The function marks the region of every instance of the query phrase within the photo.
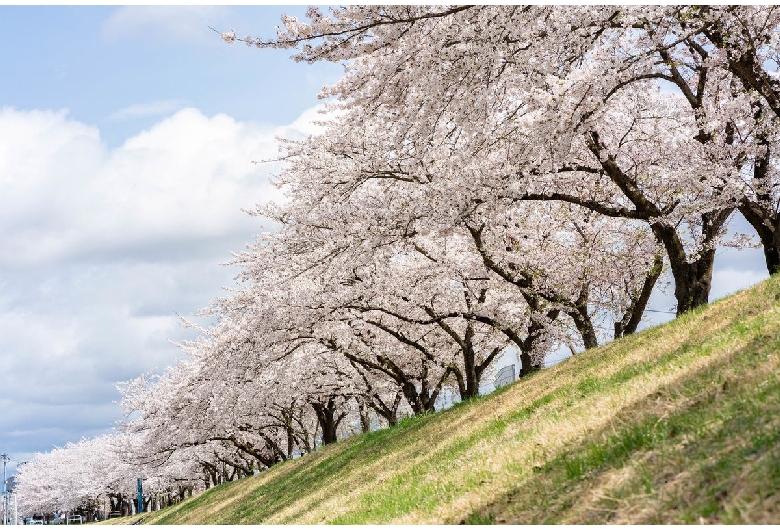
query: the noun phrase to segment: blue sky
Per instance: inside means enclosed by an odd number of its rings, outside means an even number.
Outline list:
[[[178,324],[176,314],[191,317],[234,282],[235,269],[221,265],[266,227],[240,210],[277,196],[267,179],[278,166],[251,164],[276,154],[276,135],[300,135],[311,131],[320,88],[339,79],[341,65],[294,63],[287,53],[225,44],[207,26],[271,38],[282,13],[303,15],[304,7],[0,7],[0,258],[0,451],[11,455],[14,464],[57,445],[106,432],[120,416],[114,384],[172,363],[180,353],[170,342],[188,335]],[[760,251],[722,251],[716,263],[713,299],[766,278]],[[652,298],[651,309],[668,311],[674,303],[660,292]],[[650,313],[652,322],[670,318],[666,313]]]
[[[257,50],[240,44],[225,46],[207,26],[225,29],[235,28],[238,34],[273,36],[281,13],[303,13],[306,9],[299,6],[277,7],[80,7],[58,6],[19,7],[3,6],[0,18],[0,62],[3,66],[2,104],[22,109],[39,108],[68,109],[74,118],[99,127],[102,136],[109,146],[116,146],[130,135],[151,125],[160,116],[186,106],[196,107],[207,115],[225,113],[238,119],[277,124],[288,124],[316,103],[316,95],[321,86],[336,79],[342,70],[338,65],[305,65],[292,62],[285,51]]]

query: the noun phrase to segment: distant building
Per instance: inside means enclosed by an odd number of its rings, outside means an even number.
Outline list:
[[[511,383],[515,380],[515,365],[511,364],[502,368],[502,369],[498,371],[495,380],[494,385],[496,389]]]
[[[17,484],[16,475],[7,478],[6,483],[6,491],[10,492],[14,491]]]

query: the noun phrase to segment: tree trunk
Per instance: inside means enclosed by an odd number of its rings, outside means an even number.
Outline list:
[[[771,166],[771,144],[764,135],[757,135],[755,140],[765,151],[753,161],[753,176],[751,180],[751,188],[755,194],[753,198],[743,197],[739,204],[739,210],[745,218],[756,231],[762,244],[768,273],[772,275],[780,271],[780,215],[773,206],[771,190],[773,186],[770,172]],[[763,106],[758,104],[755,117],[758,121],[763,113]]]
[[[678,264],[672,269],[675,283],[675,296],[677,300],[677,307],[676,314],[679,316],[700,306],[707,304],[711,285],[714,260],[715,254],[714,249],[703,253],[702,257],[697,261],[690,263]]]
[[[463,400],[478,396],[479,392],[479,374],[477,373],[476,358],[473,345],[474,332],[471,322],[468,322],[464,341],[466,346],[463,350],[463,354],[465,378],[465,394],[461,394],[461,400]]]
[[[632,298],[631,302],[621,320],[614,323],[615,339],[635,333],[643,315],[653,289],[663,269],[663,256],[660,252],[655,256],[653,266],[648,272],[645,278],[642,288],[635,298]]]
[[[572,318],[579,333],[583,341],[584,348],[587,349],[598,347],[598,340],[591,317],[588,311],[589,287],[586,282],[582,286],[580,294],[573,307],[568,313]]]
[[[696,308],[707,304],[711,287],[715,253],[714,242],[734,209],[727,208],[702,214],[702,231],[704,248],[695,261],[689,261],[681,240],[675,229],[665,224],[656,223],[651,225],[653,232],[664,246],[668,256],[675,285],[675,297],[677,301],[677,317]]]
[[[518,377],[524,377],[543,368],[543,362],[533,356],[535,343],[538,339],[543,328],[541,325],[534,322],[529,326],[527,337],[522,341],[520,349],[520,359],[521,365]]]
[[[315,412],[322,432],[322,444],[326,445],[337,442],[337,429],[339,424],[343,418],[344,414],[338,415],[334,397],[331,395],[326,403],[316,402],[312,402],[311,405]]]
[[[402,400],[404,395],[401,389],[396,391],[392,404],[386,404],[378,394],[374,394],[369,402],[369,406],[380,416],[386,420],[391,427],[397,424],[398,420],[398,409]]]
[[[745,200],[739,209],[745,218],[757,232],[762,245],[768,273],[772,275],[780,272],[780,215],[761,205],[755,202]]]
[[[359,410],[359,414],[361,429],[361,433],[368,433],[371,429],[371,423],[367,407],[363,399],[358,398],[357,401]]]
[[[707,303],[711,286],[712,269],[715,255],[714,244],[721,232],[725,223],[733,211],[733,207],[710,211],[701,214],[701,228],[704,249],[696,260],[690,263],[681,236],[677,231],[677,227],[662,221],[653,221],[663,214],[663,209],[656,205],[643,193],[630,176],[622,171],[611,154],[605,153],[605,148],[601,141],[597,132],[591,131],[586,140],[591,151],[600,161],[602,168],[623,193],[634,205],[638,214],[635,218],[648,222],[656,238],[663,244],[669,258],[672,273],[674,277],[678,316]],[[617,214],[612,210],[611,215]]]
[[[541,370],[542,365],[538,363],[535,363],[529,351],[522,349],[520,354],[520,358],[521,366],[518,376],[523,377],[528,375],[531,373]]]

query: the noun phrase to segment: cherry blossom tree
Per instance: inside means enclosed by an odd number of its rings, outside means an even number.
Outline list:
[[[19,509],[23,515],[82,512],[90,521],[94,512],[103,505],[102,500],[111,497],[115,499],[131,499],[135,488],[135,471],[119,457],[112,435],[104,435],[91,439],[84,439],[77,443],[70,443],[63,447],[57,447],[48,453],[37,454],[34,459],[22,466],[18,475],[18,493],[20,501]]]
[[[677,36],[680,43],[690,50],[684,68],[697,70],[700,78],[714,70],[728,73],[729,93],[721,99],[721,120],[725,125],[727,136],[726,143],[732,146],[742,183],[738,206],[739,210],[756,231],[763,246],[768,270],[771,275],[780,270],[780,217],[777,192],[777,166],[772,150],[776,140],[780,115],[780,83],[777,79],[778,57],[777,28],[780,22],[778,8],[770,6],[706,6],[670,9],[664,14],[664,33]],[[711,135],[704,130],[701,138],[711,140]],[[714,142],[716,148],[722,147]]]
[[[288,17],[276,40],[241,39],[257,46],[298,47],[297,60],[350,60],[346,76],[323,95],[340,97],[344,105],[362,109],[362,115],[385,113],[386,119],[401,122],[408,142],[424,141],[438,134],[472,134],[472,146],[501,152],[509,141],[525,149],[527,140],[541,144],[534,150],[515,150],[514,166],[530,166],[528,159],[543,153],[555,171],[546,173],[553,183],[559,178],[556,163],[564,164],[572,136],[576,134],[600,164],[588,166],[584,176],[596,186],[607,177],[625,198],[622,208],[553,190],[544,195],[529,193],[536,200],[569,200],[614,215],[647,221],[668,254],[680,314],[708,300],[715,246],[721,242],[726,221],[740,199],[737,190],[741,166],[735,152],[734,125],[723,105],[744,115],[744,105],[730,94],[732,78],[725,69],[713,68],[714,59],[701,42],[679,22],[703,17],[699,12],[678,8],[562,8],[458,6],[451,8],[402,7],[353,7],[334,10],[329,18],[313,7],[309,12],[310,24]],[[626,90],[643,93],[649,80],[671,83],[689,107],[682,115],[687,131],[686,149],[694,163],[685,182],[679,170],[662,183],[668,190],[701,180],[686,194],[699,200],[700,210],[693,214],[683,201],[657,204],[651,190],[637,184],[631,170],[609,161],[608,129],[593,129],[599,114]],[[518,118],[537,110],[537,125],[531,130]],[[494,178],[525,180],[517,170],[500,173]],[[686,217],[683,230],[677,230],[679,218]],[[466,149],[467,156],[476,160],[475,151]],[[684,31],[673,40],[678,27]],[[624,107],[631,95],[622,97]],[[663,95],[656,102],[665,103]]]
[[[565,226],[575,210],[559,206],[517,204],[517,193],[507,186],[507,180],[494,177],[506,164],[492,172],[486,157],[458,157],[457,152],[468,152],[469,145],[461,147],[447,136],[437,145],[431,138],[420,147],[391,121],[368,118],[358,107],[330,124],[328,133],[299,142],[288,143],[285,158],[289,168],[279,177],[279,184],[289,190],[290,201],[284,208],[264,207],[258,213],[291,227],[284,237],[313,244],[316,235],[316,247],[323,250],[313,262],[322,263],[337,254],[348,263],[371,263],[372,257],[362,258],[348,251],[352,247],[363,249],[388,249],[395,243],[409,248],[393,252],[417,253],[442,270],[434,274],[462,284],[467,277],[513,284],[522,303],[539,309],[541,300],[556,306],[539,311],[550,321],[561,309],[575,321],[586,348],[598,344],[589,313],[589,287],[576,283],[585,280],[584,272],[575,270],[585,264],[579,259],[569,259],[570,269],[561,268],[562,260],[578,254],[577,245],[551,245],[552,240],[565,240],[564,236],[548,239],[551,233],[573,231],[573,225]],[[622,272],[636,279],[636,265],[655,272],[643,298],[632,288],[642,305],[633,307],[641,313],[660,270],[647,243],[637,246],[623,245],[637,260]],[[508,332],[510,340],[523,350],[522,339],[508,327],[483,314],[469,317]],[[510,273],[507,264],[499,264],[498,254],[504,255],[506,251],[522,252],[526,264],[520,267],[516,259],[511,265],[515,270]],[[451,249],[460,237],[459,250],[439,257],[431,242],[448,242]],[[587,265],[592,273],[616,281],[614,266],[596,273],[593,262]],[[613,237],[612,242],[600,241],[602,251],[613,257],[619,245]],[[407,293],[417,287],[394,280],[389,284],[402,286]],[[635,240],[647,234],[632,224]],[[551,229],[538,231],[539,222]],[[557,216],[541,212],[545,209],[557,212]],[[296,249],[307,248],[304,243],[296,243]],[[545,275],[546,283],[533,280]],[[526,246],[511,249],[523,240]],[[595,260],[596,247],[589,250]],[[629,225],[621,233],[632,231]]]

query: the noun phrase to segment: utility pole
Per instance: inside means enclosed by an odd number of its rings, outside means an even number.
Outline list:
[[[3,525],[8,524],[8,497],[7,490],[6,467],[7,464],[10,460],[9,454],[4,453],[0,454],[0,458],[2,458],[3,464]]]

